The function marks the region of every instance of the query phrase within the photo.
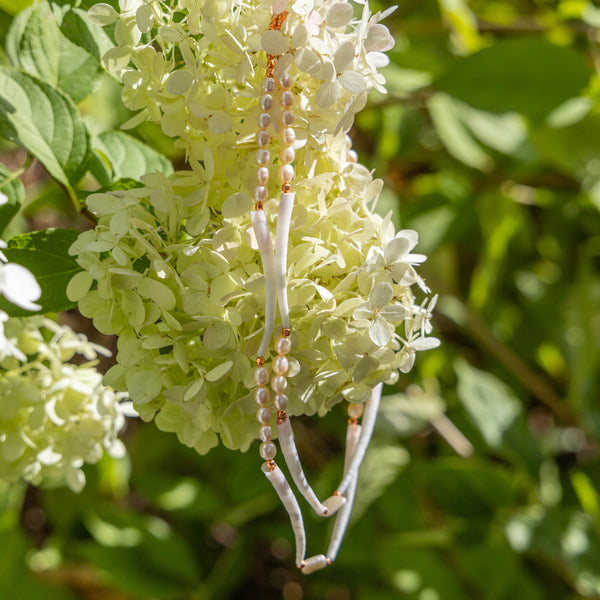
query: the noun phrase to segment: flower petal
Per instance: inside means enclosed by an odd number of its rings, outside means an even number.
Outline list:
[[[369,337],[375,344],[381,347],[387,345],[391,338],[393,330],[392,326],[380,316],[376,315],[369,328]]]
[[[381,309],[390,303],[394,294],[391,284],[386,282],[381,282],[376,285],[371,292],[369,300],[369,303],[372,310],[376,310]]]
[[[9,263],[2,266],[2,289],[1,291],[7,300],[24,309],[34,311],[39,310],[41,307],[33,302],[41,297],[41,289],[34,276],[24,267],[15,263]]]

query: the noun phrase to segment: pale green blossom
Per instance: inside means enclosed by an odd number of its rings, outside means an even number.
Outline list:
[[[91,14],[99,24],[117,23],[121,30],[117,45],[105,58],[105,64],[122,78],[124,104],[140,112],[127,126],[151,119],[186,152],[189,169],[167,176],[152,172],[142,178],[143,188],[89,195],[86,206],[99,218],[96,228],[81,234],[70,250],[84,270],[73,278],[66,293],[101,332],[119,335],[117,363],[107,374],[104,382],[129,394],[142,420],[154,419],[159,428],[176,433],[182,442],[204,454],[221,439],[228,447],[246,449],[257,435],[252,370],[264,326],[265,287],[261,260],[251,220],[258,104],[267,51],[280,54],[275,73],[288,68],[294,80],[296,126],[295,201],[290,230],[287,268],[292,340],[288,378],[290,393],[289,415],[324,413],[340,401],[365,402],[376,384],[393,380],[414,361],[414,352],[439,343],[422,324],[425,305],[417,304],[411,286],[429,290],[416,270],[425,257],[411,252],[419,240],[415,231],[395,232],[390,215],[381,217],[370,210],[383,185],[364,167],[349,158],[346,134],[371,89],[385,90],[380,68],[388,61],[382,53],[394,44],[388,29],[379,22],[390,12],[372,14],[367,3],[352,4],[333,0],[299,0],[292,2],[281,32],[268,32],[273,2],[253,0],[179,0],[170,5],[154,0],[122,4],[120,15],[98,4]],[[267,199],[263,207],[272,232],[275,228],[278,202]],[[276,178],[269,183],[270,199],[279,196]],[[269,147],[276,158],[278,146],[275,138]],[[403,339],[396,332],[398,328],[408,331]]]
[[[42,317],[30,317],[25,319],[11,318],[3,322],[6,337],[14,351],[0,348],[0,478],[11,482],[21,478],[37,486],[47,479],[63,480],[73,491],[80,491],[86,482],[82,467],[85,463],[96,463],[106,450],[112,457],[122,457],[125,453],[124,446],[117,436],[124,424],[125,418],[118,402],[126,396],[102,385],[102,377],[92,362],[79,366],[68,362],[77,353],[92,361],[96,358],[98,352],[107,353],[102,347],[89,343],[85,337]]]

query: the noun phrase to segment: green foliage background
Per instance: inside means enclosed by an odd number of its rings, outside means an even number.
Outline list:
[[[443,346],[418,357],[416,369],[390,389],[361,478],[354,521],[335,566],[306,578],[293,569],[291,534],[285,513],[260,473],[256,453],[238,454],[218,448],[203,458],[152,426],[132,421],[124,435],[130,456],[122,461],[106,460],[88,471],[88,485],[79,496],[61,488],[0,484],[0,597],[4,600],[154,600],[256,599],[565,600],[600,597],[600,79],[600,9],[587,0],[403,1],[387,23],[398,40],[387,73],[390,95],[372,97],[352,132],[359,158],[387,182],[378,210],[391,211],[398,226],[419,231],[420,250],[430,257],[423,270],[428,282],[440,294],[434,324]],[[0,222],[13,259],[48,274],[46,312],[71,308],[59,293],[76,267],[51,254],[71,233],[26,234],[29,229],[87,227],[79,202],[95,186],[128,186],[147,170],[183,167],[183,160],[154,126],[142,125],[128,135],[117,129],[131,115],[119,106],[119,86],[100,67],[101,54],[111,43],[109,35],[86,24],[84,12],[92,2],[38,4],[25,11],[27,1],[0,0],[0,162],[1,188],[10,201],[0,209]],[[299,444],[319,493],[333,488],[339,470],[345,417],[340,409],[323,419],[297,423]],[[324,523],[307,515],[308,536],[315,552],[325,545]],[[445,405],[448,418],[474,446],[470,457],[464,441],[441,415]],[[77,330],[88,326],[73,311],[66,316]],[[426,392],[401,395],[408,384],[419,384]]]

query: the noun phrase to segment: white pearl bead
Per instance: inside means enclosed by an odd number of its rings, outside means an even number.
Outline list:
[[[274,405],[277,411],[284,411],[288,408],[289,401],[288,397],[284,394],[277,394],[274,399]]]
[[[363,413],[364,405],[355,403],[350,403],[348,406],[348,413],[351,418],[357,419],[361,417]]]
[[[280,123],[284,126],[288,127],[294,124],[295,120],[295,116],[293,112],[290,110],[283,110],[280,114]]]
[[[263,92],[271,92],[275,90],[276,84],[275,79],[270,77],[264,79],[262,84],[262,88]]]
[[[257,410],[256,415],[257,419],[261,424],[268,425],[270,422],[272,417],[272,413],[270,409],[266,407],[262,407]]]
[[[255,202],[263,202],[267,199],[268,195],[268,189],[264,186],[257,186],[255,189],[254,194],[254,198]]]
[[[347,155],[349,162],[356,163],[358,162],[358,154],[353,150],[349,150],[347,154]]]
[[[349,151],[351,149],[353,145],[353,141],[351,137],[348,135],[345,136],[346,146]]]
[[[259,184],[264,186],[268,183],[269,177],[269,170],[265,167],[259,167],[256,171],[256,179]]]
[[[284,73],[281,77],[279,81],[282,88],[284,89],[288,89],[292,87],[293,81],[291,77],[288,73]]]
[[[271,440],[272,439],[273,431],[271,426],[267,425],[264,425],[260,427],[259,432],[259,437],[262,442],[267,442]]]
[[[259,448],[259,453],[261,457],[265,460],[271,460],[275,458],[277,451],[276,447],[274,443],[269,441],[270,442],[262,442]]]
[[[289,367],[289,363],[288,359],[284,356],[277,356],[273,362],[273,371],[278,375],[282,375],[286,373]]]
[[[295,156],[295,152],[293,148],[294,147],[289,146],[284,148],[283,148],[280,154],[280,158],[281,162],[285,164],[292,163],[294,160]]]
[[[262,111],[266,112],[270,110],[272,108],[273,104],[273,98],[271,94],[265,94],[260,98],[259,103],[259,105]]]
[[[276,375],[271,381],[271,386],[273,390],[276,394],[282,394],[286,391],[287,387],[287,382],[285,377],[281,375]]]
[[[294,177],[294,169],[292,165],[288,164],[284,164],[279,168],[278,173],[279,179],[281,183],[290,183]]]
[[[292,347],[291,340],[287,337],[280,337],[275,344],[275,350],[279,355],[283,355],[288,354],[291,350],[291,345]]]
[[[256,139],[257,143],[259,147],[263,148],[267,146],[271,138],[270,134],[266,131],[265,130],[261,130],[257,132]]]
[[[269,380],[269,375],[267,370],[265,367],[259,366],[254,371],[254,377],[255,383],[259,386],[263,386],[267,384]]]
[[[295,141],[295,131],[291,128],[285,128],[281,130],[280,138],[285,145],[289,146],[293,145]]]
[[[262,406],[266,406],[269,402],[270,398],[270,394],[268,388],[262,386],[255,389],[254,396],[256,403]]]
[[[279,101],[281,106],[285,108],[291,108],[294,104],[294,95],[290,90],[285,90],[281,93]]]
[[[260,129],[267,129],[270,125],[272,121],[271,115],[268,113],[264,112],[259,114],[257,121]]]
[[[262,166],[267,165],[270,159],[270,154],[268,150],[264,149],[259,149],[256,153],[255,158],[256,164]]]

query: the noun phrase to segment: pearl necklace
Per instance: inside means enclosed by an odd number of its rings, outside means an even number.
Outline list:
[[[376,386],[365,407],[362,427],[358,422],[363,410],[363,405],[350,404],[343,479],[334,493],[323,502],[319,500],[306,479],[296,447],[291,424],[286,412],[289,400],[286,394],[288,386],[286,376],[290,365],[288,356],[292,349],[291,331],[287,293],[287,251],[291,218],[295,195],[290,187],[296,173],[292,164],[295,158],[294,104],[293,81],[286,71],[276,82],[274,72],[278,57],[268,53],[266,71],[259,103],[256,161],[254,204],[251,219],[261,258],[265,283],[265,308],[264,329],[256,360],[254,398],[258,406],[256,416],[259,423],[260,455],[264,462],[261,468],[280,498],[290,518],[296,543],[296,565],[306,574],[327,566],[336,558],[351,515],[359,469],[371,437],[381,394],[381,385]],[[277,412],[276,428],[282,453],[295,485],[318,515],[325,517],[337,515],[327,553],[306,558],[306,536],[300,506],[285,476],[276,463],[277,448],[273,441],[272,408]],[[267,148],[271,140],[269,129],[272,123],[273,94],[279,87],[280,163],[278,176],[281,187],[274,250],[264,208],[268,196],[270,152]],[[282,322],[282,331],[274,346],[277,355],[272,364],[273,375],[270,386],[274,395],[272,405],[268,370],[265,365],[265,358],[274,327],[277,304]],[[276,0],[269,29],[280,30],[288,14],[281,5],[286,3]],[[355,162],[355,155],[348,144],[348,158]]]

